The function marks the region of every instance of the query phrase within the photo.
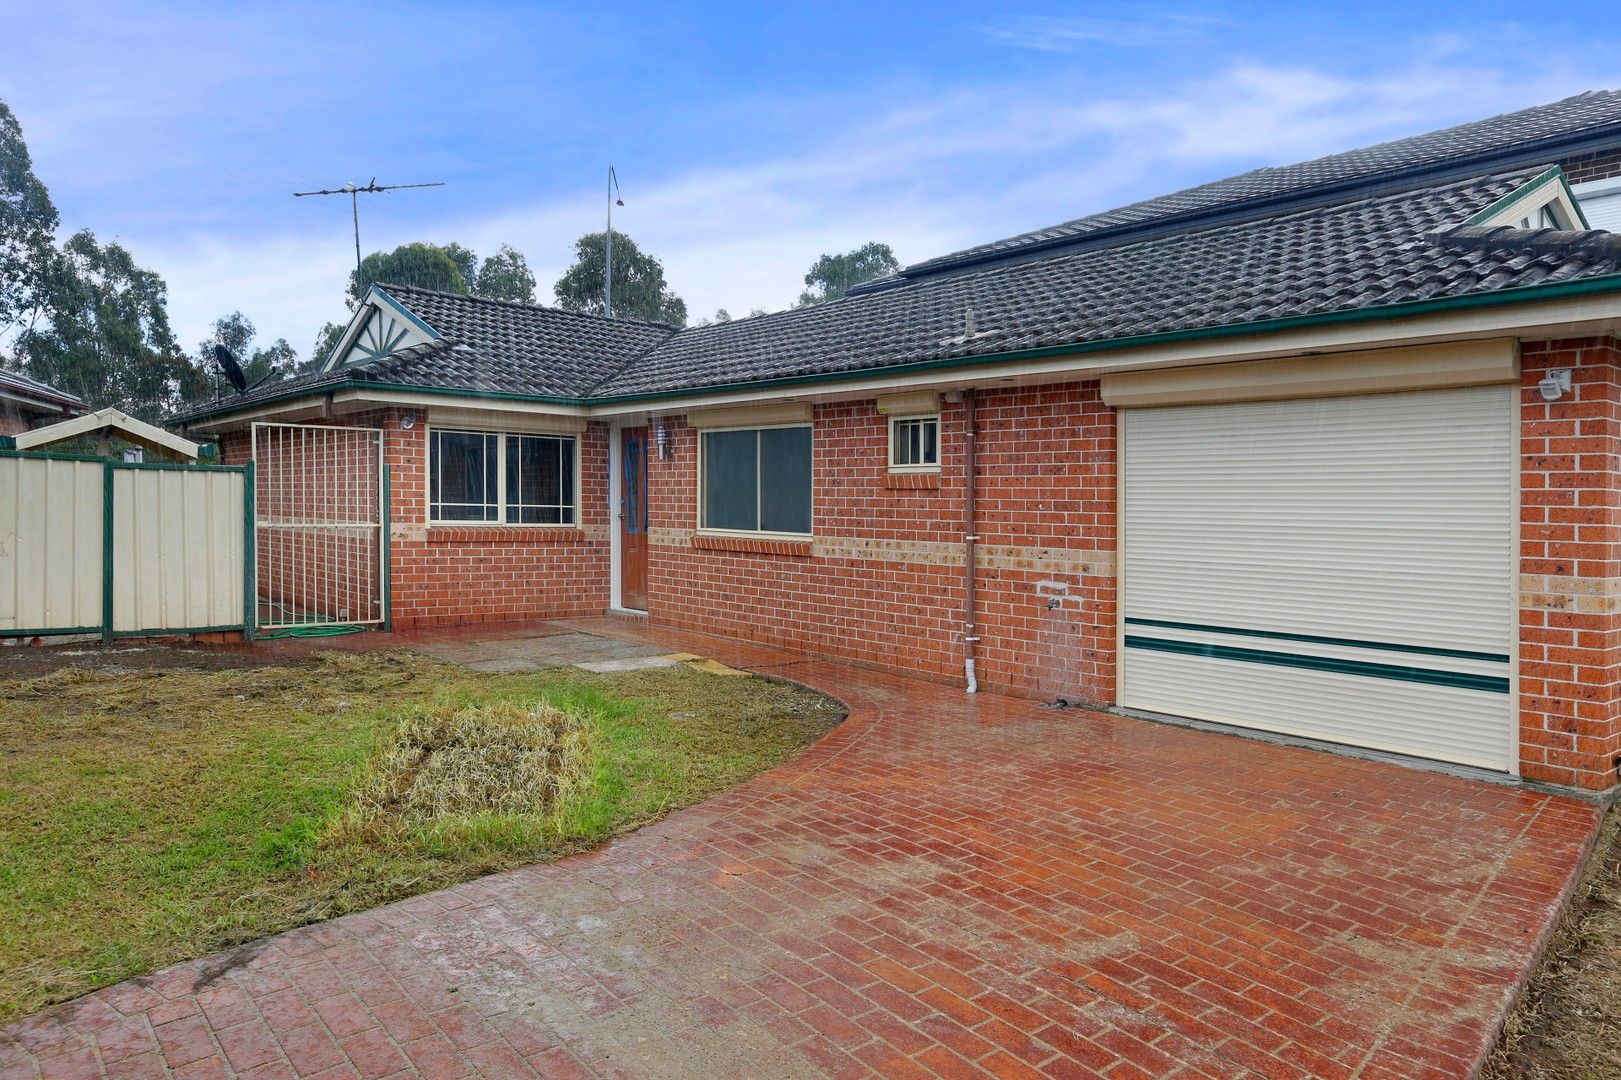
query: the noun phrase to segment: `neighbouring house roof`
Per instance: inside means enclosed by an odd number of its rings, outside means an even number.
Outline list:
[[[1439,248],[1430,239],[1513,190],[1540,170],[1533,169],[1237,224],[921,280],[897,288],[675,335],[595,389],[596,396],[621,396],[922,363],[942,359],[1120,339],[1405,303],[1621,272],[1621,258],[1609,249],[1534,254],[1512,250]],[[973,313],[974,337],[966,336],[968,311]]]
[[[58,389],[17,371],[0,370],[0,395],[27,399],[40,402],[53,410],[78,411],[86,408],[86,403],[82,398]]]
[[[1036,349],[1107,347],[1186,332],[1235,332],[1293,318],[1398,314],[1402,305],[1499,295],[1511,300],[1513,290],[1621,275],[1621,254],[1605,233],[1482,227],[1468,222],[1555,170],[1556,158],[1526,157],[1525,148],[1572,152],[1621,144],[1621,92],[1605,92],[1281,169],[1266,169],[923,263],[830,303],[685,330],[396,286],[382,287],[439,336],[393,354],[212,404],[181,419],[225,413],[246,404],[320,392],[340,384],[377,384],[577,403],[645,398],[810,378],[839,378],[922,363],[996,357]]]
[[[130,416],[114,408],[106,408],[15,435],[14,440],[17,450],[33,450],[98,432],[111,431],[131,442],[153,449],[160,449],[194,461],[200,452],[200,445],[154,425]]]
[[[1586,141],[1606,131],[1621,139],[1621,91],[1591,91],[1555,102],[1427,133],[1281,167],[1268,167],[912,264],[895,277],[905,279],[958,268],[991,259],[1031,253],[1154,225],[1168,226],[1182,218],[1286,199],[1321,201],[1351,186],[1362,188],[1372,184],[1412,184],[1416,174],[1465,170],[1477,173],[1489,168],[1557,160],[1567,155],[1563,144],[1573,137]]]

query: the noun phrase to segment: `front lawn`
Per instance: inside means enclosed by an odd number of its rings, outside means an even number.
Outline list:
[[[211,672],[72,668],[0,683],[0,1018],[15,1016],[131,976],[265,935],[593,844],[717,793],[794,754],[842,719],[842,708],[822,695],[758,678],[718,675],[683,667],[598,676],[563,668],[529,675],[486,675],[408,653],[321,655],[286,665]]]

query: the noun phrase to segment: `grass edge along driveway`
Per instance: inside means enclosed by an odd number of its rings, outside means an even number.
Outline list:
[[[589,846],[711,796],[791,757],[843,719],[843,708],[822,694],[752,676],[718,675],[682,667],[597,676],[565,668],[520,675],[484,675],[407,652],[328,655],[283,665],[212,672],[65,668],[37,677],[0,682],[0,1020],[9,1019],[120,980],[262,936]]]

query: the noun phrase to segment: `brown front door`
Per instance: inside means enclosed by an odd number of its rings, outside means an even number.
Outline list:
[[[647,461],[647,427],[625,429],[622,433],[622,462],[620,520],[621,582],[620,597],[622,606],[628,609],[647,610]]]

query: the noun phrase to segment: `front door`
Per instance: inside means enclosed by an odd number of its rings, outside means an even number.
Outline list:
[[[620,601],[624,609],[647,610],[647,442],[648,428],[626,428],[622,433],[622,463],[620,521],[621,582]]]

